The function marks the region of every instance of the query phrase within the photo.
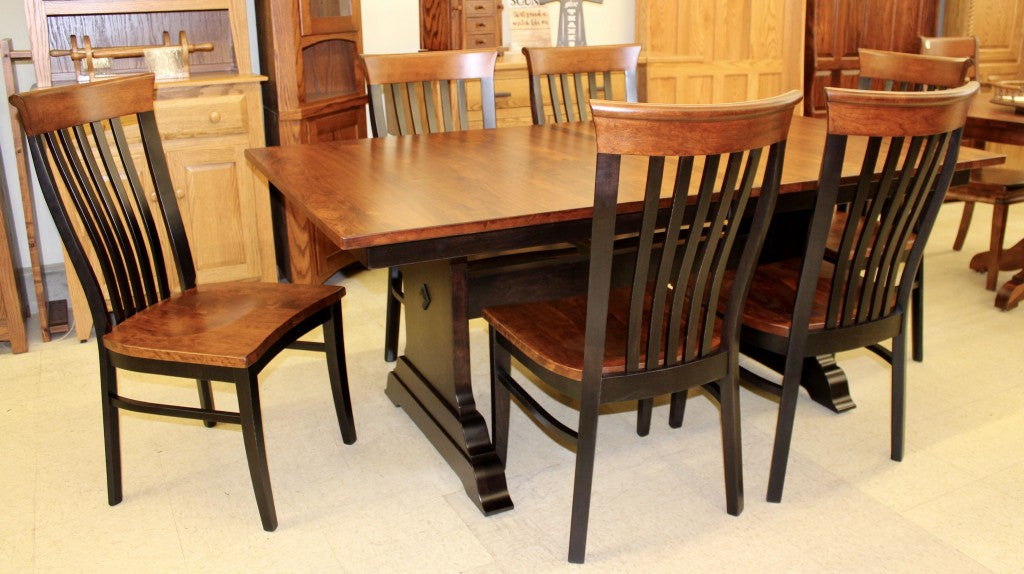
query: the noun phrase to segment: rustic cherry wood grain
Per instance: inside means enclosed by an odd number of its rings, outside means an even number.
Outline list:
[[[967,57],[951,57],[865,49],[858,49],[860,64],[860,89],[889,90],[899,91],[955,87],[962,85],[973,62]],[[886,87],[886,82],[892,82],[897,85]]]
[[[595,142],[592,123],[518,127],[418,136],[252,149],[246,152],[251,162],[335,242],[344,249],[361,250],[364,261],[375,267],[411,262],[396,245],[585,220],[591,214],[592,184],[587,183],[595,171]],[[801,193],[815,190],[827,125],[820,119],[795,117],[791,125],[780,195],[780,208],[808,201]],[[963,147],[958,160],[959,171],[1002,163],[1002,155]],[[643,163],[625,158],[622,177],[640,180],[645,176]],[[620,200],[620,212],[638,211],[641,196],[628,191]],[[853,182],[860,167],[851,162],[844,166],[843,180]],[[863,149],[865,140],[853,137],[849,145]],[[471,247],[455,255],[472,253]],[[481,252],[492,249],[480,244]]]

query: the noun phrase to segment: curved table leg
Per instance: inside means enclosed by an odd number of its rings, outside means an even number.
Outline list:
[[[389,375],[385,392],[394,404],[403,408],[463,482],[466,492],[483,514],[488,515],[513,508],[507,488],[503,466],[490,439],[485,419],[476,408],[472,389],[469,349],[466,260],[459,259],[411,265],[402,268],[405,289],[406,349]]]
[[[847,377],[835,360],[835,355],[829,354],[805,358],[802,372],[801,383],[814,401],[837,413],[843,412],[857,407],[850,395]],[[785,361],[783,356],[765,350],[743,347],[743,353],[778,373],[784,371]],[[747,371],[743,371],[743,380],[762,387],[769,386],[777,389],[778,385]]]
[[[1015,275],[998,290],[995,300],[995,306],[1005,311],[1015,308],[1024,297],[1024,269]]]

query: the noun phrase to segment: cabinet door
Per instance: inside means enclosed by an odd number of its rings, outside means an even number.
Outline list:
[[[234,280],[273,280],[273,257],[262,244],[260,230],[270,228],[269,213],[269,198],[266,193],[258,194],[244,156],[247,141],[243,139],[232,145],[221,139],[204,146],[194,140],[169,142],[165,148],[169,169],[196,267],[198,284]]]
[[[301,20],[300,25],[301,35],[305,36],[355,31],[359,29],[361,20],[360,13],[359,0],[300,0],[299,4]]]

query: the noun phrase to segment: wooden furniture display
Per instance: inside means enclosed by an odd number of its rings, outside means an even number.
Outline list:
[[[994,205],[992,238],[990,250],[973,256],[970,263],[972,269],[992,276],[993,261],[998,261],[998,270],[1021,270],[998,289],[995,299],[995,306],[1004,310],[1014,309],[1024,297],[1024,238],[1009,248],[1002,248],[1002,233],[997,234],[996,226],[1002,227],[1005,214],[999,215],[1000,208]],[[991,103],[988,93],[984,93],[975,98],[969,113],[965,130],[965,137],[987,142],[993,142],[1014,146],[1024,146],[1024,115],[1015,114],[1012,108]],[[999,183],[1000,172],[994,172],[987,167],[976,171],[982,173],[992,173],[996,186],[993,194],[974,198],[978,201],[986,200],[991,201],[1000,196],[999,200],[1008,204],[1017,202],[1021,195],[1019,187],[1011,185],[1013,180],[1024,181],[1024,175],[1016,168],[1005,168],[1004,179]],[[994,258],[993,253],[996,249],[997,237],[1001,252]]]
[[[362,50],[360,0],[326,1],[320,0],[258,0],[255,4],[261,71],[270,79],[262,85],[268,145],[285,145],[360,138],[367,135],[365,81],[357,59]],[[337,271],[355,261],[353,256],[332,243],[296,209],[283,200],[276,191],[272,191],[277,262],[281,272],[293,282],[316,284],[323,282]]]
[[[804,115],[824,116],[824,88],[828,86],[850,88],[857,87],[859,71],[858,48],[902,52],[918,52],[919,36],[936,36],[939,2],[931,0],[806,0],[806,30],[803,67],[804,75]]]
[[[505,7],[501,0],[420,0],[420,49],[429,51],[489,48],[498,48],[502,42],[502,15]]]
[[[339,246],[359,254],[361,263],[371,268],[401,267],[407,295],[404,354],[388,377],[386,394],[405,410],[458,475],[471,499],[486,515],[510,508],[502,463],[489,440],[485,420],[476,408],[471,377],[468,321],[485,306],[549,298],[584,292],[585,260],[557,267],[506,267],[468,271],[468,257],[478,254],[587,240],[590,228],[595,167],[593,126],[587,122],[451,132],[423,137],[387,138],[267,148],[246,152],[251,162]],[[796,116],[790,129],[787,158],[777,211],[806,211],[817,185],[825,127],[822,121]],[[967,169],[1000,163],[1003,157],[983,150],[962,149],[958,159],[958,178],[965,182]],[[622,173],[623,189],[640,189],[628,181],[644,181],[645,165],[625,159]],[[639,208],[642,197],[627,192],[619,199],[625,225]],[[808,369],[803,380],[809,384],[823,384]],[[843,173],[854,178],[860,167],[851,163]],[[864,140],[850,139],[850,148],[863,150]],[[844,378],[840,371],[828,373],[832,380]]]
[[[641,46],[637,44],[623,45],[540,48],[523,48],[522,52],[526,58],[529,77],[531,110],[534,125],[542,125],[547,121],[561,122],[589,121],[589,101],[593,99],[638,101],[637,64]],[[625,87],[624,92],[616,92],[612,76],[620,76]]]
[[[15,255],[13,250],[17,243],[12,229],[8,228],[10,216],[6,183],[0,186],[0,220],[0,341],[9,341],[12,353],[22,353],[28,351],[25,320],[28,314],[27,309],[23,304],[19,287],[18,273],[15,267]]]
[[[979,89],[977,81],[958,88],[926,92],[882,92],[826,88],[828,131],[817,197],[803,257],[758,266],[749,299],[743,311],[742,342],[786,357],[767,497],[772,503],[781,501],[804,358],[868,346],[892,339],[892,352],[878,353],[890,359],[892,374],[891,459],[898,461],[903,458],[906,372],[906,315],[925,245],[953,175],[962,132],[971,98]],[[851,160],[864,166],[851,198],[839,199],[844,167]],[[826,256],[829,233],[838,222],[845,224],[834,257]],[[871,137],[864,153],[846,147],[853,135]],[[835,218],[838,203],[845,200],[850,210]],[[882,161],[886,165],[880,178],[873,173]]]
[[[39,86],[75,81],[75,69],[70,57],[50,57],[50,49],[67,49],[70,35],[89,35],[95,47],[154,44],[164,31],[187,31],[192,42],[211,42],[214,50],[191,55],[191,78],[157,83],[155,108],[178,202],[192,247],[200,283],[231,280],[268,281],[277,280],[269,199],[266,185],[245,161],[244,149],[265,145],[259,86],[264,77],[252,74],[244,0],[167,0],[159,2],[143,0],[99,0],[85,3],[53,0],[25,0],[36,77]],[[79,338],[86,341],[92,327],[82,290],[72,281],[68,286]],[[119,73],[146,72],[144,61],[138,58],[115,59],[110,70]]]
[[[109,503],[113,506],[122,500],[119,411],[123,410],[201,420],[211,427],[217,422],[239,423],[263,528],[271,532],[277,525],[263,436],[258,387],[259,372],[282,350],[310,330],[322,326],[325,344],[303,344],[301,348],[319,347],[325,351],[330,383],[343,441],[350,445],[356,438],[348,389],[342,333],[341,300],[345,289],[334,286],[306,286],[241,281],[196,287],[197,272],[154,114],[152,74],[51,88],[11,96],[29,139],[32,158],[45,199],[88,300],[97,331]],[[117,369],[197,378],[201,408],[146,402],[122,396],[117,389]],[[215,409],[210,380],[233,382],[240,410],[236,413]],[[121,119],[129,115],[135,117],[148,164],[142,169],[135,146],[129,143]],[[165,255],[156,231],[162,221],[169,250]],[[169,275],[176,275],[182,292],[171,295]],[[153,216],[151,202],[162,216]],[[146,195],[156,193],[155,203]]]
[[[494,101],[494,67],[498,52],[493,50],[447,51],[411,54],[365,55],[362,60],[369,86],[371,124],[374,137],[418,135],[469,129],[474,122],[484,129],[496,128]],[[385,360],[389,362],[396,360],[401,313],[404,297],[401,271],[396,267],[390,267],[389,272],[386,312]],[[471,86],[480,92],[480,120],[470,120],[467,94]]]
[[[493,442],[499,457],[508,465],[509,411],[513,394],[531,418],[566,443],[577,446],[568,561],[584,563],[600,405],[649,398],[670,393],[684,401],[686,390],[711,385],[720,401],[727,513],[738,516],[743,510],[743,497],[739,410],[738,328],[741,311],[778,193],[788,129],[801,93],[795,90],[774,98],[737,106],[661,106],[593,101],[597,159],[587,295],[483,309],[490,331]],[[651,167],[645,182],[642,224],[635,236],[639,248],[615,262],[616,243],[624,239],[616,230],[620,166],[625,155],[638,156]],[[544,409],[512,376],[511,357],[580,407],[575,430]],[[722,284],[732,254],[742,254],[731,289]],[[612,278],[615,264],[634,271],[628,285],[619,288]],[[717,309],[720,294],[729,301],[723,320]],[[670,212],[664,228],[656,223],[663,208]],[[739,238],[743,220],[751,224],[745,241]],[[671,182],[667,204],[662,198],[664,182]],[[690,180],[697,181],[697,196],[691,196]],[[760,189],[757,201],[751,196],[753,187]],[[711,165],[724,165],[724,170],[705,169]],[[764,165],[761,180],[755,176]]]
[[[680,2],[676,0],[636,0],[636,42],[644,47],[641,57],[640,101],[667,103],[715,103],[750,100],[768,97],[799,88],[804,35],[804,0],[785,0],[769,3],[746,0],[721,0],[714,2]]]

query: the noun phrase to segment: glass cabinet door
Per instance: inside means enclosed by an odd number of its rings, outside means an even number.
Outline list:
[[[358,30],[360,23],[359,0],[300,0],[301,30],[302,35],[326,34]]]

